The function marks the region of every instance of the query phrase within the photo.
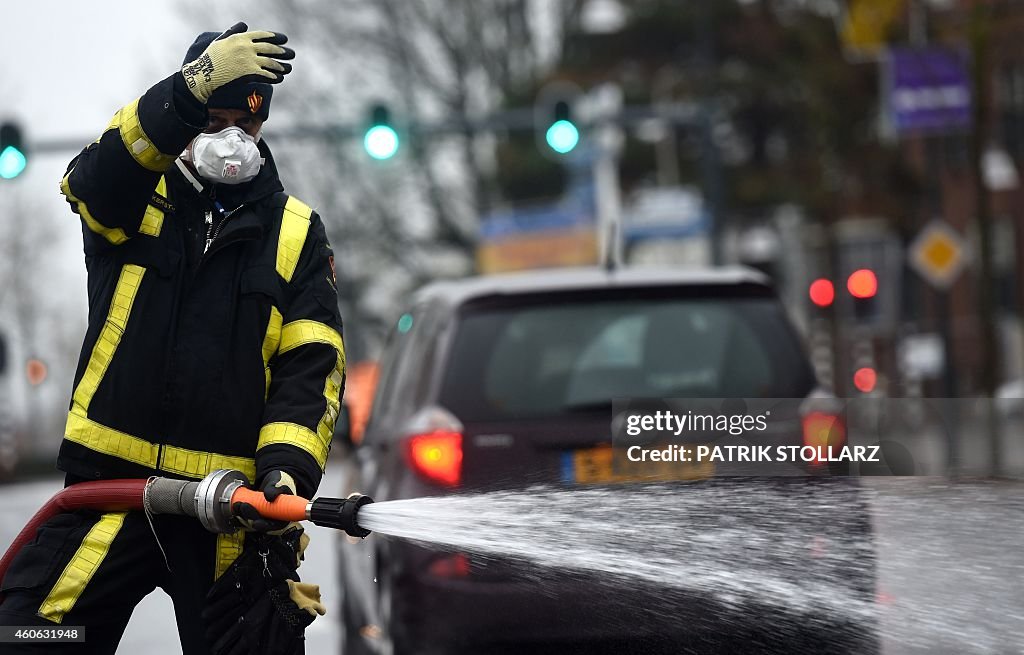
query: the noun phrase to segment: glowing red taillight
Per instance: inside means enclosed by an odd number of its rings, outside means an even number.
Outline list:
[[[452,553],[443,555],[432,561],[428,568],[428,572],[433,576],[447,578],[463,578],[470,575],[471,565],[469,557],[463,553]]]
[[[803,438],[804,445],[816,448],[819,453],[828,453],[826,446],[832,446],[835,453],[846,443],[846,432],[842,417],[835,414],[819,411],[811,411],[802,418]]]
[[[458,432],[438,430],[433,432],[411,436],[406,440],[406,450],[410,466],[418,473],[430,481],[448,486],[456,486],[461,482],[462,462],[462,434]]]

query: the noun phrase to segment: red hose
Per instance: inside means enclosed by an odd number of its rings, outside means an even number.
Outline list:
[[[143,500],[147,479],[119,479],[79,483],[66,488],[53,496],[31,519],[17,536],[0,561],[0,582],[2,582],[9,566],[22,547],[35,538],[38,528],[48,520],[57,514],[82,509],[90,509],[114,512],[143,509]]]

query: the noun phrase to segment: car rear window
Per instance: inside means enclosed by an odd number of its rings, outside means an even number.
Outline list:
[[[463,309],[441,387],[440,402],[463,420],[482,421],[518,418],[540,418],[610,408],[610,400],[619,397],[805,397],[815,383],[799,344],[778,303],[771,297],[683,297],[665,292],[637,297],[570,297],[483,303]]]

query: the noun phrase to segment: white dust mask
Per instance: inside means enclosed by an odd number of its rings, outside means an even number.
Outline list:
[[[254,139],[238,127],[232,126],[213,134],[201,133],[193,141],[191,151],[192,162],[200,176],[213,183],[238,184],[248,182],[257,176],[263,161]]]

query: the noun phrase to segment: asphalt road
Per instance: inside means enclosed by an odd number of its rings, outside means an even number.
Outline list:
[[[879,608],[881,612],[884,652],[894,654],[939,653],[980,653],[1004,655],[1024,652],[1024,497],[1024,484],[1004,482],[964,482],[952,484],[938,478],[871,479],[872,507],[879,561]],[[335,653],[338,640],[339,592],[335,578],[335,533],[310,525],[311,545],[301,572],[305,580],[320,584],[329,613],[307,630],[308,653]],[[181,652],[176,640],[172,607],[159,589],[139,605],[123,639],[120,652],[168,655]],[[7,546],[30,515],[61,485],[58,478],[3,486],[4,503],[0,507],[0,545]],[[332,466],[320,490],[326,495],[341,492],[340,470]]]

